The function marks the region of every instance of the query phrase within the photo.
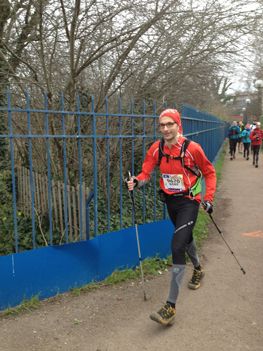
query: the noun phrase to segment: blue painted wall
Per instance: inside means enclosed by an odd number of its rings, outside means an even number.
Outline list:
[[[47,247],[6,256],[0,257],[0,310],[19,305],[24,297],[29,300],[32,296],[40,294],[38,298],[42,299],[54,296],[58,293],[63,293],[76,286],[82,286],[93,281],[102,281],[108,276],[117,268],[123,269],[139,264],[138,252],[135,227],[101,235],[88,241],[73,243],[59,246]],[[138,226],[140,244],[142,260],[148,257],[154,257],[157,253],[161,258],[165,257],[171,253],[170,244],[174,229],[170,219]]]

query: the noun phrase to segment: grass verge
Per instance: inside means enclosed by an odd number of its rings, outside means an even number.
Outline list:
[[[25,296],[22,302],[18,306],[13,308],[9,308],[1,312],[0,313],[0,317],[10,316],[18,316],[25,312],[30,312],[33,310],[38,308],[39,304],[39,298],[40,292],[38,295],[32,296],[30,300],[25,299]]]

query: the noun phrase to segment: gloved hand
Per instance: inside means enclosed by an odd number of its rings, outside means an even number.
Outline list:
[[[256,141],[259,141],[259,135],[256,135]]]
[[[133,189],[129,189],[128,182],[132,179],[127,178],[124,180],[126,188],[130,191],[134,190]],[[138,179],[137,181],[136,177],[132,176],[131,178],[133,179],[133,184],[134,184],[133,188],[135,188],[138,184]]]
[[[205,212],[207,212],[209,215],[212,214],[213,210],[213,206],[211,202],[207,200],[206,200],[202,202],[201,205],[201,206]]]

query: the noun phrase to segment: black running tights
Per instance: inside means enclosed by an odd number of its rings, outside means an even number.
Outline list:
[[[229,140],[230,144],[230,153],[232,157],[236,152],[236,147],[238,139],[231,139]]]
[[[244,156],[246,156],[246,153],[248,158],[249,156],[250,143],[243,143],[244,147]]]
[[[255,157],[257,161],[259,157],[260,146],[262,145],[253,145],[253,158],[255,161]]]
[[[168,196],[167,203],[167,207],[170,218],[175,227],[175,232],[174,232],[171,244],[173,264],[186,264],[185,254],[186,250],[186,246],[192,242],[193,238],[192,232],[197,219],[199,208],[199,203],[195,200],[191,200],[188,198],[183,196],[181,197],[176,197]]]

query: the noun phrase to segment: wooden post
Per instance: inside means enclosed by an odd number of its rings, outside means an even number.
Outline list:
[[[68,217],[69,233],[69,237],[71,242],[73,241],[72,230],[72,220],[71,203],[71,196],[70,185],[67,185],[67,192],[68,204],[67,208],[68,206]]]
[[[63,216],[62,205],[61,190],[62,190],[61,188],[60,181],[58,181],[58,197],[59,211],[59,215],[60,219],[59,217],[60,222],[61,234],[63,234],[64,230],[64,225]]]
[[[73,211],[74,227],[74,233],[75,241],[77,241],[78,235],[78,230],[77,215],[76,200],[76,196],[75,187],[72,186],[72,198],[73,202],[72,200]]]
[[[52,207],[54,216],[53,219],[53,230],[58,222],[58,214],[57,203],[58,205],[56,198],[56,186],[54,180],[52,180]],[[54,219],[55,216],[55,221]]]

